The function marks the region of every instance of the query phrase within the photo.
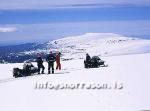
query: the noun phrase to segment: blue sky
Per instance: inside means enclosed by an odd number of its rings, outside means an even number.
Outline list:
[[[108,0],[110,1],[102,0],[101,1],[95,0],[87,0],[86,2],[82,0],[59,0],[51,1],[47,0],[43,1],[39,0],[30,0],[30,2],[27,0],[1,0],[0,9],[0,45],[15,43],[29,42],[36,41],[43,41],[55,39],[60,38],[67,36],[78,35],[90,32],[102,32],[102,33],[106,32],[116,33],[125,35],[130,36],[137,36],[150,39],[150,13],[149,15],[150,9],[150,0],[132,0],[128,1],[118,0]]]
[[[150,7],[147,6],[143,7],[124,6],[118,7],[120,6],[118,6],[114,7],[97,7],[79,8],[68,8],[44,9],[38,10],[32,9],[34,10],[7,10],[1,11],[0,16],[0,24],[35,24],[61,22],[76,22],[97,21],[101,21],[124,20],[149,20],[150,18],[150,13],[149,15],[150,9]]]

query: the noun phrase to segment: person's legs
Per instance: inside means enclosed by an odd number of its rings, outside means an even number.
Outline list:
[[[40,74],[40,66],[38,64],[38,74]]]
[[[59,70],[61,70],[61,64],[59,62]]]
[[[41,69],[42,67],[42,74],[44,74],[44,70],[45,68],[43,64],[42,63]]]
[[[50,74],[50,63],[48,63],[48,74]]]
[[[51,64],[52,69],[52,73],[54,73],[54,63]]]
[[[57,61],[56,63],[56,70],[57,70],[59,66]]]
[[[61,64],[58,62],[56,62],[57,67],[56,65],[56,71],[57,69],[61,70]]]

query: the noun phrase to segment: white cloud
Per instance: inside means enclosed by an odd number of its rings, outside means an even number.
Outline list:
[[[57,7],[62,6],[60,7],[65,6],[83,5],[98,4],[106,5],[108,4],[117,5],[121,5],[119,4],[126,5],[134,5],[141,6],[145,5],[150,6],[150,0],[0,0],[0,9],[45,9],[57,6]]]
[[[16,32],[18,30],[14,27],[0,27],[0,32],[4,33],[9,32]]]

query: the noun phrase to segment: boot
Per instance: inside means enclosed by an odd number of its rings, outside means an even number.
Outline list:
[[[54,74],[54,70],[53,69],[52,74]]]
[[[44,70],[43,70],[41,74],[44,74]]]

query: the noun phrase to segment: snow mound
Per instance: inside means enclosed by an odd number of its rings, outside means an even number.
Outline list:
[[[150,40],[147,40],[129,37],[125,37],[121,35],[112,33],[86,33],[86,34],[78,36],[73,36],[51,41],[46,43],[47,44],[46,47],[47,50],[51,49],[55,51],[60,51],[64,55],[63,58],[71,59],[78,58],[84,58],[85,54],[88,53],[92,55],[105,56],[124,55],[129,54],[148,53],[150,52]]]

